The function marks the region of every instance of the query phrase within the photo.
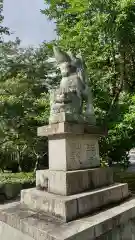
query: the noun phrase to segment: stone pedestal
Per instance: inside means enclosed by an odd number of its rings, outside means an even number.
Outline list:
[[[47,189],[48,187],[48,192],[57,194],[67,196],[79,193],[84,192],[98,188],[111,185],[114,183],[113,180],[113,171],[109,168],[92,168],[94,169],[90,169],[71,171],[66,171],[46,170],[40,170],[36,172],[36,183],[37,189]]]
[[[8,206],[4,205],[0,212],[0,240],[8,240],[12,236],[13,240],[70,240],[131,240],[135,239],[135,199],[131,199],[117,206],[110,206],[112,207],[98,212],[92,215],[81,218],[72,222],[64,223],[47,215],[45,215],[43,211],[37,211],[31,210],[26,206],[20,203],[10,204]]]
[[[38,128],[38,136],[48,136],[49,154],[49,170],[36,171],[36,185],[37,189],[25,190],[21,192],[21,203],[26,205],[30,208],[38,211],[42,211],[49,215],[59,219],[65,222],[68,222],[74,220],[98,210],[110,204],[122,201],[129,196],[127,184],[114,184],[113,177],[113,171],[109,168],[101,168],[100,165],[99,149],[98,140],[102,133],[102,132],[98,127],[85,124],[75,124],[64,122]]]
[[[73,170],[86,169],[100,166],[99,149],[98,143],[98,139],[100,135],[98,132],[99,129],[96,127],[89,126],[82,124],[74,124],[66,123],[61,123],[55,124],[48,126],[39,128],[38,131],[38,135],[41,136],[48,136],[49,154],[49,169],[51,170],[68,171]]]
[[[38,128],[38,136],[48,136],[49,146],[49,169],[45,170],[37,171],[36,176],[36,188],[21,191],[21,202],[4,206],[0,213],[0,240],[8,240],[10,232],[15,239],[21,240],[24,238],[32,240],[67,240],[94,240],[98,239],[121,240],[131,240],[135,238],[135,199],[129,199],[128,185],[125,182],[124,184],[114,183],[112,169],[108,168],[100,168],[100,162],[98,140],[102,133],[100,129],[95,126],[89,126],[86,124],[63,123],[55,124]]]
[[[110,204],[119,203],[128,197],[128,185],[126,184],[113,184],[115,185],[94,190],[68,196],[63,196],[34,189],[23,190],[21,193],[21,202],[26,205],[30,208],[38,211],[42,211],[49,215],[49,216],[53,216],[63,221],[64,222],[68,222],[79,218],[85,216],[98,210]]]

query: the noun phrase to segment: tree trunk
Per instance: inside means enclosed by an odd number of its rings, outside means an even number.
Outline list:
[[[38,169],[39,158],[37,157],[34,169],[34,174]]]

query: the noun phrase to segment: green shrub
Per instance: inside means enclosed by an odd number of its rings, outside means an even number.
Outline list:
[[[35,182],[35,174],[33,173],[1,173],[0,176],[0,183],[20,183],[22,184],[27,183],[34,184]]]

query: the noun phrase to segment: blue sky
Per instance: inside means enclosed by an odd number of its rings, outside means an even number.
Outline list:
[[[16,36],[20,38],[22,42],[22,46],[25,46],[32,45],[36,46],[43,42],[44,40],[48,41],[56,38],[55,27],[54,23],[50,22],[45,15],[40,14],[40,9],[44,9],[45,7],[44,0],[4,0],[4,26],[5,26],[9,27],[14,34],[10,36],[10,39],[14,40]],[[9,39],[9,37],[5,37],[5,41]]]

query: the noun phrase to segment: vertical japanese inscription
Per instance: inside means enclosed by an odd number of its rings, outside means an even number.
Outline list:
[[[81,149],[82,147],[80,143],[77,143],[76,146],[76,159],[81,165]]]
[[[70,154],[70,160],[73,162],[77,162],[75,163],[79,162],[81,165],[81,150],[82,146],[81,143],[78,143],[72,142],[72,148],[71,146],[72,150]]]
[[[90,141],[86,139],[87,140],[81,139],[76,139],[76,141],[74,141],[70,142],[70,147],[69,145],[70,152],[69,150],[70,167],[71,165],[74,169],[85,168],[97,165],[98,157],[98,155],[96,141]]]
[[[93,143],[89,144],[85,144],[86,158],[87,161],[93,162],[96,157],[96,145]]]
[[[70,143],[73,145],[71,147],[72,151],[70,153],[70,160],[73,162],[75,162],[75,149],[74,151],[75,147],[75,143],[74,142]]]

